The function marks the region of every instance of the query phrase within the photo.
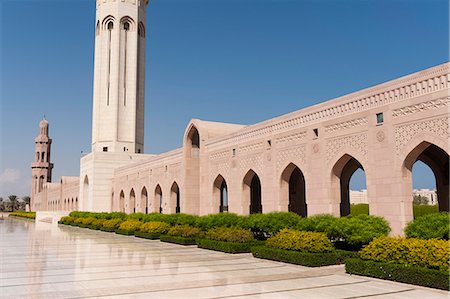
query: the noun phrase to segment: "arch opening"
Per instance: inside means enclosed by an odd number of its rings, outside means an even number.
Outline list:
[[[180,191],[177,183],[175,181],[172,185],[171,190],[171,200],[172,204],[175,204],[175,213],[179,213],[181,212],[180,199]]]
[[[213,184],[213,194],[214,202],[219,203],[219,212],[221,213],[228,212],[229,209],[228,204],[228,188],[225,179],[221,176],[223,175],[218,175]]]
[[[261,183],[259,178],[257,174],[253,170],[249,170],[249,171],[244,178],[244,196],[249,203],[249,213],[252,214],[262,213],[263,211],[262,203],[261,188]]]
[[[193,149],[199,149],[200,147],[200,140],[199,133],[196,127],[193,126],[190,130],[187,136],[188,140],[190,144]]]
[[[408,183],[411,187],[410,191],[412,196],[413,192],[412,176],[414,165],[420,165],[419,161],[423,163],[429,167],[434,175],[436,191],[435,190],[436,200],[435,201],[438,205],[438,210],[441,212],[449,212],[449,154],[441,148],[429,142],[423,142],[418,145],[409,153],[405,159],[404,164],[407,174]]]
[[[360,162],[355,158],[345,153],[336,163],[333,169],[333,173],[339,180],[339,190],[340,206],[339,208],[341,217],[350,215],[350,182],[355,172],[360,169],[364,172],[364,169]]]
[[[119,198],[119,211],[121,212],[125,212],[125,197],[124,192],[125,191],[121,190]]]
[[[136,199],[134,189],[131,189],[130,194],[129,207],[129,211],[133,213],[137,212],[136,211]]]
[[[159,202],[159,213],[163,213],[163,197],[162,190],[160,186],[161,185],[157,185],[157,187],[155,189],[155,201]]]
[[[307,217],[306,191],[305,184],[305,179],[303,174],[299,167],[298,167],[292,163],[290,163],[283,172],[281,177],[282,181],[282,190],[284,198],[283,201],[286,201],[286,196],[288,203],[288,211],[295,213],[303,217]]]
[[[141,207],[145,207],[144,210],[145,214],[148,214],[149,209],[148,202],[148,196],[146,187],[145,186],[142,188],[141,195]]]

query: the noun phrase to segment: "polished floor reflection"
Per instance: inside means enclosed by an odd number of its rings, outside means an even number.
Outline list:
[[[8,219],[0,221],[0,298],[167,298],[365,298],[448,298],[448,292],[356,276],[351,276],[344,273],[343,266],[336,266],[317,268],[309,268],[256,259],[249,254],[234,255],[200,249],[193,246],[182,246],[78,228],[54,225],[43,222],[36,223],[20,219]]]

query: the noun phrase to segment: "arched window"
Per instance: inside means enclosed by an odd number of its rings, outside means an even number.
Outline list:
[[[200,148],[200,139],[199,134],[197,128],[193,127],[192,127],[189,132],[187,136],[190,143],[193,149],[198,148],[196,149]]]
[[[114,23],[111,21],[110,20],[107,24],[107,29],[109,30],[113,30],[114,26]]]

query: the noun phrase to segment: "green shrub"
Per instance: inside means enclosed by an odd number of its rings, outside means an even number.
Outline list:
[[[114,219],[112,219],[104,221],[102,227],[108,230],[108,231],[117,229],[123,221],[122,219],[116,218]]]
[[[411,239],[402,238],[383,237],[373,240],[371,243],[361,250],[360,255],[362,259],[413,266],[424,267],[432,269],[449,270],[450,248],[450,241],[444,240],[438,240],[434,239],[430,240],[425,240],[410,238]]]
[[[266,259],[300,265],[311,267],[316,267],[330,265],[340,264],[344,263],[346,259],[351,258],[357,257],[359,255],[355,252],[351,251],[336,250],[332,252],[314,253],[295,251],[269,247],[265,246],[257,246],[252,248],[252,253],[254,257]]]
[[[77,211],[73,211],[68,215],[75,218],[85,218],[90,217],[92,213],[90,212]]]
[[[140,227],[139,231],[146,233],[155,234],[163,234],[167,233],[170,228],[170,226],[168,223],[156,221],[150,221],[152,222],[147,222],[142,224]]]
[[[260,241],[247,242],[243,243],[239,242],[229,242],[207,239],[200,239],[200,238],[196,240],[198,247],[206,249],[214,250],[229,253],[247,253],[251,252],[252,247],[262,245]]]
[[[332,238],[330,233],[336,224],[338,220],[335,216],[328,214],[321,214],[319,215],[315,215],[307,218],[303,218],[296,226],[295,228],[299,230],[306,231],[321,232],[325,232],[330,239]]]
[[[430,214],[439,213],[439,209],[438,205],[418,205],[414,204],[413,207],[413,211],[414,219],[415,219],[422,216]]]
[[[133,220],[126,220],[121,223],[118,228],[119,230],[129,232],[133,232],[140,229],[141,225],[143,225],[143,223],[141,221],[132,219]]]
[[[159,239],[161,235],[160,233],[148,233],[140,231],[135,231],[134,234],[136,237],[148,239],[153,240]]]
[[[126,219],[129,220],[135,220],[142,221],[146,214],[138,212],[139,213],[133,213],[126,216]]]
[[[82,222],[81,222],[85,227],[89,225],[97,219],[93,217],[89,217],[87,218],[82,218]]]
[[[150,213],[150,214],[145,215],[142,220],[144,222],[162,222],[169,223],[169,218],[167,214],[154,213]]]
[[[177,236],[187,238],[194,238],[199,236],[201,232],[202,231],[198,228],[187,225],[177,225],[173,227],[172,227],[168,230],[167,235],[173,236]]]
[[[90,228],[95,229],[100,229],[103,225],[103,223],[107,220],[105,219],[97,219],[91,223]]]
[[[253,235],[249,230],[237,228],[224,227],[215,228],[211,229],[206,232],[205,237],[207,239],[226,242],[242,243],[251,242],[255,241]]]
[[[242,221],[245,218],[232,213],[220,213],[218,214],[214,214],[198,217],[196,221],[195,226],[205,231],[209,230],[213,228],[224,227],[242,227]]]
[[[350,207],[350,215],[353,216],[359,215],[361,214],[365,215],[369,215],[369,204],[362,203],[360,204],[351,204]]]
[[[36,218],[36,214],[35,212],[17,211],[9,214],[9,216],[22,217],[20,218],[34,219]]]
[[[195,245],[196,243],[196,238],[190,237],[184,237],[169,235],[162,235],[161,234],[160,239],[163,242],[167,242],[182,245]]]
[[[388,223],[384,218],[375,216],[363,215],[358,215],[356,216],[350,216],[338,218],[338,219],[333,227],[329,227],[327,233],[331,238],[332,240],[341,242],[354,247],[359,248],[366,244],[370,243],[374,239],[381,236],[386,236],[391,231]]]
[[[302,218],[296,214],[291,212],[271,212],[273,213],[261,214],[252,214],[245,217],[243,221],[241,221],[243,228],[251,229],[254,234],[260,238],[271,236],[276,233],[285,228],[293,228],[297,226],[302,220]]]
[[[443,212],[441,213],[430,214],[420,217],[416,218],[415,220],[409,223],[405,229],[405,235],[409,238],[431,239],[435,238],[449,240],[450,222],[449,213]]]
[[[79,226],[80,225],[84,224],[83,223],[84,218],[80,217],[78,219],[77,217],[73,223]]]
[[[437,270],[420,267],[382,262],[377,262],[369,260],[364,260],[357,258],[352,259],[347,259],[345,262],[345,268],[347,273],[372,277],[388,280],[435,288],[439,289],[448,290],[449,288],[449,280],[448,271]]]
[[[292,229],[283,229],[278,233],[273,236],[267,240],[266,245],[270,247],[282,249],[299,251],[312,253],[316,253],[331,252],[335,250],[325,233],[319,232],[310,232],[300,231]]]
[[[76,218],[68,216],[63,216],[65,217],[62,217],[58,223],[66,224],[70,224],[74,222]]]
[[[113,213],[109,213],[109,215],[105,216],[108,218],[104,218],[109,220],[112,219],[120,219],[125,220],[127,218],[127,214],[123,212],[111,212]]]

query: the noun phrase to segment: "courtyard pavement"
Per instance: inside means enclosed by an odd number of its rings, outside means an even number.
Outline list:
[[[449,292],[346,274],[342,265],[317,268],[310,268],[252,258],[251,254],[240,254],[234,255],[200,249],[194,246],[183,246],[165,243],[155,240],[147,240],[73,227],[59,226],[49,223],[9,218],[0,221],[0,298],[187,298],[370,298],[377,299],[386,298],[429,299],[449,298]]]

